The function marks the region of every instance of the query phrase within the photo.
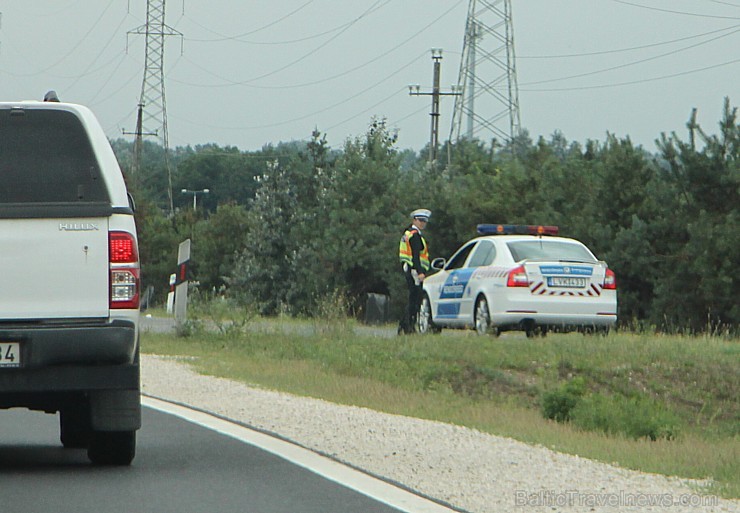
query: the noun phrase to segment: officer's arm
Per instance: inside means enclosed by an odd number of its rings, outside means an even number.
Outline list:
[[[412,261],[413,269],[417,270],[417,272],[423,272],[423,270],[420,259],[420,255],[423,249],[423,244],[420,236],[416,232],[410,239],[409,241],[412,253]]]

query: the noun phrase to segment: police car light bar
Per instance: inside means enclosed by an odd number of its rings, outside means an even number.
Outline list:
[[[478,234],[483,235],[510,235],[514,234],[523,235],[557,235],[559,230],[558,226],[530,225],[515,225],[493,224],[479,224],[477,227]]]

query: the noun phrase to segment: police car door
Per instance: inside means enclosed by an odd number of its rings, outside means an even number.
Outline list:
[[[492,241],[483,239],[478,242],[467,261],[465,265],[465,273],[468,277],[466,285],[461,302],[460,319],[465,321],[467,325],[474,326],[474,314],[475,302],[479,293],[485,286],[486,278],[479,273],[474,272],[480,267],[490,266],[495,258],[496,254],[495,246]]]
[[[443,271],[445,274],[444,281],[440,287],[435,318],[445,325],[453,326],[464,325],[468,323],[464,313],[471,309],[465,304],[470,302],[470,298],[465,296],[466,291],[469,295],[468,284],[471,276],[475,269],[466,267],[466,261],[477,244],[476,240],[462,247],[450,260]]]

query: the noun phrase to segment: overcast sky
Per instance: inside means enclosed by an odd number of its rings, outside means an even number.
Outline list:
[[[443,48],[442,85],[446,88],[457,81],[469,0],[167,0],[167,24],[183,34],[183,38],[169,37],[166,44],[165,77],[170,146],[216,143],[253,151],[268,143],[308,138],[315,127],[326,133],[330,145],[339,148],[347,138],[364,134],[373,116],[384,117],[399,133],[399,147],[420,150],[429,141],[430,97],[409,97],[407,84],[420,84],[426,91],[432,86],[431,48]],[[698,108],[698,121],[707,132],[716,133],[725,96],[740,105],[740,0],[512,0],[521,123],[534,139],[561,131],[569,141],[605,140],[607,132],[627,137],[653,152],[660,133],[674,131],[687,140],[685,124],[693,107]],[[122,137],[121,130],[133,131],[143,76],[145,51],[144,35],[126,35],[146,23],[146,0],[0,0],[0,100],[41,99],[46,91],[54,88],[63,100],[91,106],[110,138]],[[449,137],[454,99],[446,97],[441,100],[441,139]]]

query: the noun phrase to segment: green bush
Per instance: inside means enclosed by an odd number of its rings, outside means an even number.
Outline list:
[[[601,431],[608,434],[620,434],[633,439],[646,439],[653,440],[664,439],[671,440],[677,436],[680,421],[675,414],[651,398],[641,395],[626,397],[620,395],[608,396],[596,393],[583,397],[571,411],[570,421],[581,429],[592,431]]]
[[[543,415],[547,418],[561,422],[565,422],[571,420],[573,410],[576,408],[585,392],[586,388],[586,383],[584,378],[580,377],[576,377],[564,383],[557,389],[544,394],[541,401]]]

